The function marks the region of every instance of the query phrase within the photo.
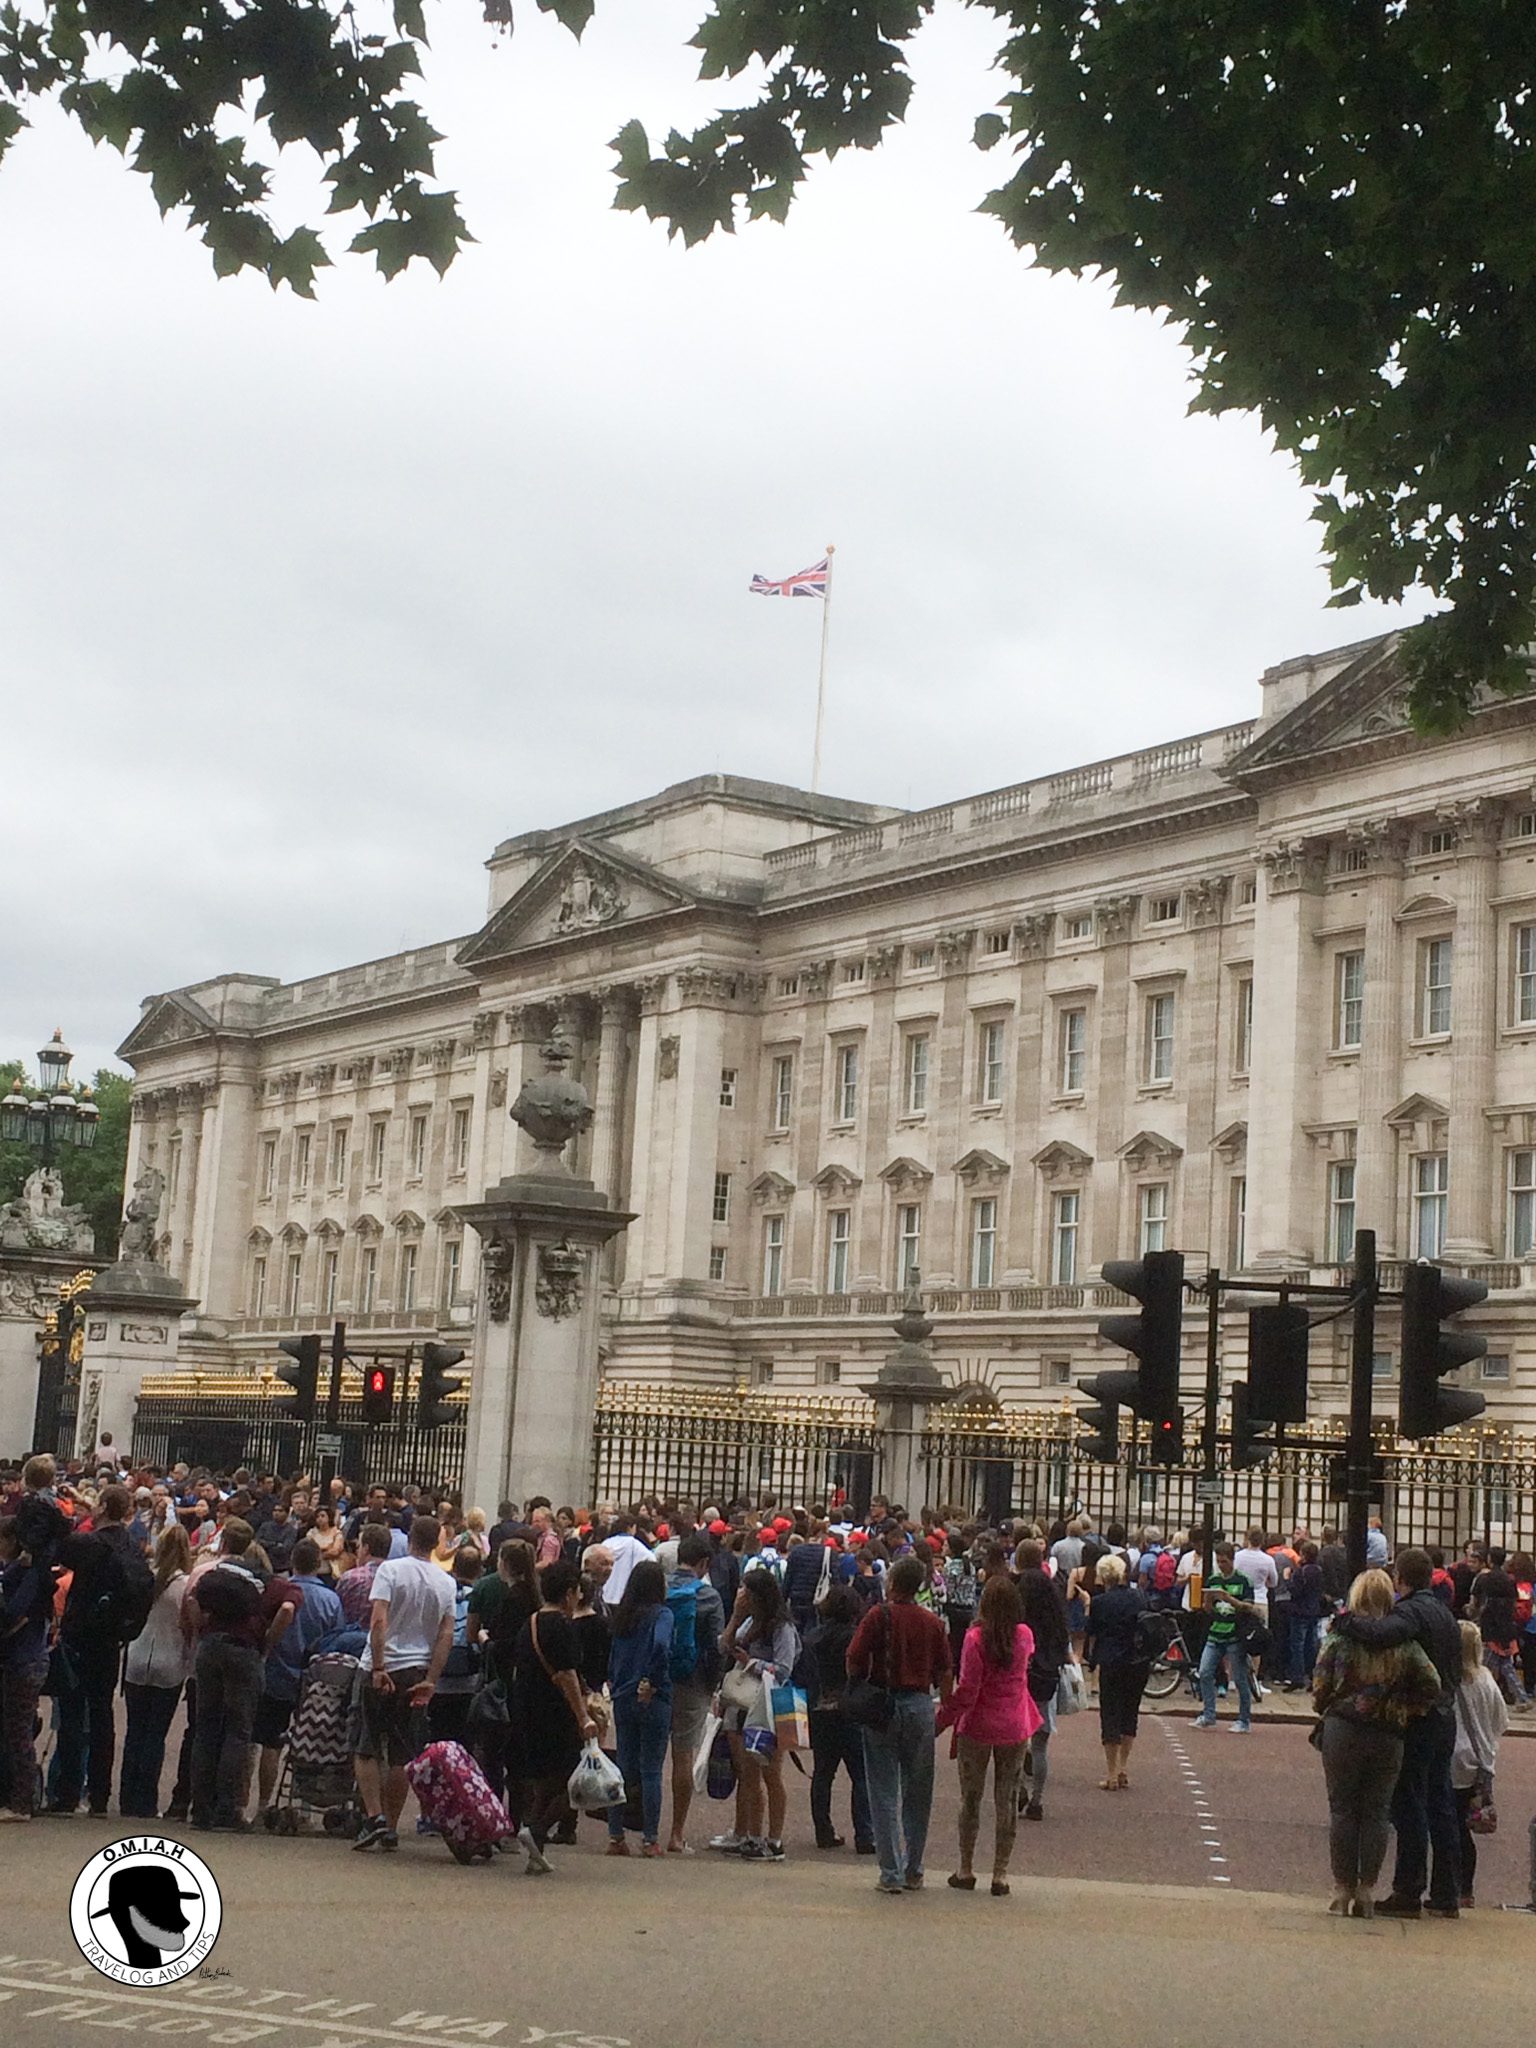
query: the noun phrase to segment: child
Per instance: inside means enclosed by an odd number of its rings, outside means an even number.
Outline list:
[[[28,1459],[22,1470],[23,1493],[15,1513],[15,1533],[18,1549],[28,1554],[33,1565],[45,1574],[54,1564],[59,1544],[70,1531],[70,1523],[61,1508],[55,1491],[56,1465],[52,1456],[41,1454]]]
[[[1451,1771],[1460,1825],[1461,1893],[1460,1904],[1463,1909],[1473,1907],[1477,1859],[1476,1838],[1468,1824],[1474,1805],[1491,1805],[1498,1744],[1510,1721],[1505,1700],[1496,1678],[1485,1662],[1482,1632],[1477,1624],[1465,1621],[1459,1623],[1462,1651],[1462,1675],[1456,1697],[1456,1740]]]

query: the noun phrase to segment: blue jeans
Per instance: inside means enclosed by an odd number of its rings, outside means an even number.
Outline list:
[[[632,1695],[612,1702],[619,1764],[627,1785],[638,1781],[640,1787],[643,1839],[648,1843],[658,1841],[662,1806],[663,1772],[671,1735],[671,1696],[669,1692],[642,1703]],[[621,1840],[624,1834],[624,1807],[622,1803],[608,1810],[609,1837]]]
[[[126,1720],[119,1789],[119,1805],[122,1816],[153,1819],[159,1814],[159,1787],[164,1761],[167,1735],[182,1693],[182,1685],[160,1686],[129,1683],[125,1686]]]
[[[1292,1684],[1309,1686],[1317,1653],[1321,1622],[1317,1619],[1306,1619],[1293,1616],[1290,1625],[1289,1664],[1287,1675]]]
[[[893,1695],[893,1716],[885,1731],[864,1728],[866,1779],[882,1882],[890,1885],[921,1876],[932,1802],[934,1779],[935,1707],[929,1693],[906,1692]]]
[[[1198,1676],[1202,1700],[1202,1719],[1210,1723],[1216,1719],[1216,1681],[1223,1659],[1227,1661],[1231,1677],[1237,1688],[1239,1704],[1238,1726],[1248,1726],[1251,1719],[1251,1690],[1248,1654],[1238,1639],[1223,1642],[1208,1639],[1200,1659]]]
[[[1456,1734],[1455,1713],[1438,1708],[1409,1721],[1405,1733],[1402,1758],[1390,1814],[1397,1841],[1392,1895],[1404,1900],[1421,1901],[1427,1886],[1431,1905],[1448,1908],[1457,1905],[1461,1889],[1459,1825],[1451,1774]],[[1433,1853],[1432,1879],[1430,1875],[1430,1849]]]

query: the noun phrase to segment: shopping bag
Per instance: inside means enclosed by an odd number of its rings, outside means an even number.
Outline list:
[[[715,1740],[721,1729],[721,1718],[716,1714],[710,1713],[706,1719],[700,1743],[693,1763],[693,1784],[696,1792],[704,1793],[707,1788],[711,1756]]]
[[[1058,1681],[1056,1700],[1056,1710],[1058,1718],[1076,1713],[1082,1709],[1085,1703],[1085,1685],[1081,1667],[1074,1661],[1070,1659],[1062,1665]]]
[[[731,1798],[736,1793],[737,1773],[728,1738],[722,1729],[716,1736],[709,1755],[706,1791],[710,1798],[721,1801]]]
[[[784,1751],[809,1747],[809,1726],[806,1696],[803,1690],[791,1684],[768,1687],[772,1723],[778,1747]]]
[[[595,1741],[589,1740],[584,1746],[581,1756],[568,1781],[567,1795],[570,1804],[578,1813],[603,1811],[623,1801],[625,1794],[624,1777],[615,1763],[607,1757]]]

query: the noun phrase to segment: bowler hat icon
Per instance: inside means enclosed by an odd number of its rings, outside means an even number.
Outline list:
[[[160,1967],[168,1955],[175,1955],[186,1947],[191,1925],[183,1909],[183,1901],[202,1901],[200,1892],[179,1890],[177,1872],[167,1864],[145,1863],[119,1866],[111,1875],[106,1904],[90,1913],[91,1920],[109,1917],[125,1949],[127,1962],[138,1969]]]

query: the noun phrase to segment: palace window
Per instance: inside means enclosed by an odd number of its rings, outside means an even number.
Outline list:
[[[1174,1067],[1175,997],[1171,991],[1148,997],[1145,1018],[1145,1077],[1147,1084],[1154,1085],[1172,1081]]]
[[[841,972],[841,980],[844,985],[854,985],[864,983],[866,974],[865,964],[863,960],[844,962]]]
[[[845,1044],[837,1048],[835,1066],[834,1095],[834,1122],[851,1123],[856,1119],[858,1099],[859,1052],[857,1045]]]
[[[1062,919],[1062,937],[1067,940],[1084,940],[1092,938],[1094,926],[1091,914],[1082,913],[1067,916]]]
[[[460,1238],[450,1238],[443,1244],[443,1266],[441,1282],[441,1305],[445,1310],[451,1306],[460,1291],[463,1247]]]
[[[350,1138],[350,1124],[339,1123],[332,1126],[329,1138],[329,1158],[328,1185],[335,1189],[343,1189],[346,1183]]]
[[[1139,1250],[1141,1255],[1167,1250],[1167,1231],[1169,1216],[1169,1183],[1144,1184],[1139,1191]]]
[[[449,1154],[449,1171],[455,1175],[464,1175],[467,1171],[469,1162],[471,1115],[469,1105],[459,1105],[452,1108],[450,1131]]]
[[[1445,1153],[1422,1154],[1413,1159],[1413,1181],[1412,1188],[1414,1257],[1436,1261],[1441,1255],[1445,1241],[1448,1197],[1448,1157]]]
[[[361,1248],[359,1261],[358,1302],[359,1310],[364,1313],[372,1312],[376,1304],[378,1276],[378,1248],[372,1245]]]
[[[717,1172],[714,1177],[712,1209],[712,1222],[725,1225],[730,1219],[730,1208],[732,1176],[726,1172]]]
[[[268,1262],[264,1256],[258,1256],[252,1261],[249,1313],[253,1316],[262,1316],[266,1311],[266,1301]]]
[[[369,1128],[368,1180],[371,1185],[382,1182],[384,1176],[387,1140],[387,1118],[377,1118],[372,1121]]]
[[[792,1123],[795,1063],[792,1053],[776,1056],[772,1064],[771,1128],[777,1131],[787,1131]]]
[[[829,1294],[840,1295],[848,1293],[851,1212],[847,1210],[835,1210],[828,1213],[827,1230],[826,1290]]]
[[[1352,1159],[1331,1163],[1328,1172],[1328,1204],[1327,1255],[1332,1264],[1347,1265],[1353,1261],[1356,1230],[1356,1165]]]
[[[772,1216],[765,1219],[764,1238],[763,1290],[765,1295],[776,1296],[783,1291],[783,1269],[785,1238],[785,1220],[783,1216]]]
[[[920,1274],[921,1252],[922,1210],[919,1204],[902,1204],[897,1209],[897,1287],[903,1289],[913,1284]]]
[[[1175,922],[1180,916],[1181,899],[1178,894],[1151,898],[1148,903],[1147,922],[1152,924]]]
[[[413,1241],[402,1244],[400,1248],[398,1299],[397,1306],[403,1311],[414,1310],[416,1302],[419,1268],[419,1244]]]
[[[1514,967],[1512,1021],[1517,1024],[1536,1023],[1536,924],[1519,926],[1514,933]]]
[[[418,1112],[411,1115],[408,1133],[408,1175],[415,1180],[423,1177],[425,1170],[429,1122],[427,1112]]]
[[[261,1141],[259,1158],[258,1181],[261,1197],[270,1199],[274,1193],[277,1167],[277,1150],[278,1142],[276,1136],[264,1136]]]
[[[1358,1050],[1362,1044],[1365,982],[1365,957],[1363,951],[1351,951],[1338,954],[1335,965],[1335,1017],[1334,1046],[1336,1050]]]
[[[976,1048],[976,1100],[980,1105],[993,1106],[1002,1103],[1004,1088],[1004,1064],[1005,1026],[1003,1020],[986,1020],[978,1026]]]
[[[1451,1028],[1452,1004],[1452,940],[1447,937],[1424,941],[1420,950],[1421,990],[1420,1015],[1420,1035],[1426,1037],[1447,1035]]]
[[[719,1104],[723,1108],[734,1108],[736,1104],[737,1084],[737,1070],[733,1068],[723,1068],[721,1072]]]
[[[296,1192],[306,1192],[310,1186],[312,1158],[312,1132],[302,1130],[295,1135],[293,1181]],[[179,1163],[179,1154],[177,1146],[173,1140],[172,1153],[172,1164],[174,1169]]]
[[[727,1248],[723,1246],[712,1246],[709,1251],[708,1268],[708,1277],[713,1283],[725,1280]]]
[[[909,965],[915,969],[932,968],[935,960],[935,949],[931,946],[921,946],[912,948],[909,954]]]
[[[906,1038],[904,1048],[904,1115],[920,1115],[926,1112],[929,1072],[930,1039],[927,1034],[911,1034]]]
[[[1010,934],[1006,929],[985,933],[983,941],[983,952],[989,955],[1005,955],[1010,949]]]
[[[995,1283],[998,1206],[995,1197],[983,1197],[971,1202],[970,1262],[971,1286],[975,1288],[991,1288]]]
[[[1085,1088],[1087,1051],[1087,1011],[1083,1007],[1063,1010],[1060,1019],[1060,1091],[1064,1094],[1081,1094]]]
[[[1250,975],[1239,978],[1236,987],[1234,1050],[1234,1074],[1245,1077],[1249,1072],[1251,1064],[1254,1008],[1254,981]]]
[[[1053,1194],[1051,1208],[1050,1272],[1052,1285],[1072,1285],[1076,1282],[1078,1242],[1081,1214],[1081,1197],[1078,1191],[1064,1191]]]
[[[1228,1263],[1230,1271],[1240,1271],[1246,1266],[1246,1208],[1247,1182],[1245,1174],[1232,1177],[1229,1193],[1228,1232]]]
[[[321,1275],[321,1313],[334,1316],[338,1303],[339,1293],[339,1251],[329,1248],[323,1253]]]
[[[1508,1256],[1514,1259],[1527,1259],[1536,1251],[1536,1150],[1520,1149],[1509,1153]]]
[[[298,1315],[302,1274],[302,1253],[290,1253],[287,1259],[285,1285],[284,1312],[290,1317]]]

